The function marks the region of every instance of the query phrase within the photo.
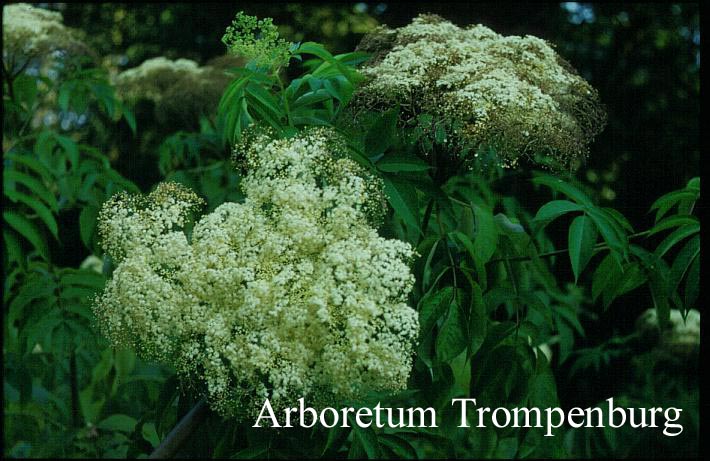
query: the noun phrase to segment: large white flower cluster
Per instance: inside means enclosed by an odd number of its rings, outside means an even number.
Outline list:
[[[117,195],[104,206],[98,221],[105,249],[118,262],[112,277],[95,305],[95,312],[106,335],[113,343],[132,346],[148,357],[173,363],[181,374],[205,385],[211,406],[225,415],[253,414],[268,397],[274,407],[284,407],[303,397],[317,405],[362,395],[369,390],[401,390],[407,385],[418,328],[417,312],[406,303],[414,281],[409,266],[414,250],[406,243],[380,237],[371,222],[374,193],[380,185],[351,160],[338,154],[339,144],[333,132],[318,128],[289,139],[273,140],[264,134],[254,136],[240,156],[249,170],[242,183],[246,196],[244,203],[225,203],[197,221],[189,233],[189,218],[201,202],[195,194],[176,184],[164,183],[146,197]]]
[[[494,147],[504,164],[512,165],[524,154],[545,153],[564,163],[586,154],[588,142],[603,128],[606,119],[595,90],[583,79],[542,39],[532,36],[503,36],[482,25],[461,28],[435,15],[420,15],[407,26],[397,29],[382,28],[364,38],[359,48],[374,54],[373,59],[362,68],[366,80],[356,95],[355,102],[366,109],[385,109],[398,104],[405,117],[414,118],[424,112],[435,117],[435,123],[446,127],[451,150],[460,152],[470,147],[474,154],[479,146]]]
[[[64,25],[61,13],[41,8],[37,8],[25,3],[3,5],[3,59],[11,61],[18,60],[19,56],[28,57],[38,57],[55,50],[84,51],[89,50],[82,42],[79,32]]]

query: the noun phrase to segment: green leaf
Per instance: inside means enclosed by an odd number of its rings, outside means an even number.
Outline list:
[[[61,284],[64,286],[81,286],[90,288],[99,291],[103,290],[105,283],[104,276],[89,269],[81,269],[77,270],[71,269],[61,275]]]
[[[669,288],[671,292],[676,290],[686,272],[695,258],[699,255],[700,247],[700,236],[696,235],[687,242],[679,252],[674,261],[670,269],[669,280],[670,283]]]
[[[37,91],[37,78],[24,73],[22,73],[16,77],[12,84],[15,97],[19,102],[24,103],[26,109],[30,110],[36,101]]]
[[[420,338],[428,335],[441,316],[447,311],[453,300],[453,291],[452,287],[448,286],[434,293],[427,293],[420,302],[419,314],[420,332]]]
[[[447,362],[458,356],[468,346],[466,326],[465,318],[457,301],[455,299],[451,302],[448,313],[442,325],[436,340],[436,353],[438,358],[443,362]]]
[[[612,208],[606,207],[601,208],[610,216],[624,229],[630,233],[635,232],[633,227],[626,217],[625,217],[618,211]]]
[[[700,192],[685,190],[676,190],[678,191],[673,191],[662,196],[653,203],[650,208],[651,211],[655,209],[657,210],[655,220],[657,222],[664,216],[666,215],[671,208],[680,202],[685,201],[696,201]]]
[[[592,257],[597,238],[597,232],[593,221],[586,214],[575,218],[570,226],[568,238],[570,260],[575,278],[575,284],[578,280],[580,275]]]
[[[6,169],[3,174],[5,183],[4,187],[6,188],[8,183],[14,181],[22,184],[28,188],[37,197],[45,201],[50,207],[54,211],[58,210],[58,204],[54,195],[37,179],[23,173],[14,170]]]
[[[9,225],[12,228],[29,241],[42,257],[46,260],[50,260],[49,249],[45,240],[35,225],[23,216],[13,211],[3,211],[3,218]]]
[[[496,224],[491,210],[481,206],[473,205],[474,216],[475,220],[475,233],[473,241],[473,247],[475,254],[479,255],[480,259],[483,264],[487,263],[491,258],[495,252],[498,245],[498,239],[499,237]]]
[[[123,116],[129,127],[134,136],[137,132],[137,126],[135,117],[132,111],[127,107],[123,106],[122,109],[123,112]]]
[[[460,241],[471,257],[473,261],[479,282],[485,287],[487,275],[485,264],[482,260],[480,255],[476,252],[478,251],[471,240],[463,233],[459,231],[454,231],[449,234]]]
[[[77,143],[72,139],[66,136],[57,135],[55,134],[54,136],[56,140],[60,145],[65,152],[73,168],[77,169],[79,165],[79,151]]]
[[[294,109],[304,106],[310,106],[331,99],[331,95],[328,90],[324,89],[320,89],[318,90],[309,92],[304,94],[296,99],[290,107]]]
[[[104,419],[95,426],[100,429],[112,431],[119,431],[128,433],[132,433],[137,423],[137,419],[124,414],[113,414]]]
[[[249,447],[241,450],[230,457],[233,459],[263,459],[267,458],[268,448],[261,446],[255,447]]]
[[[87,206],[82,209],[79,217],[80,235],[82,241],[87,248],[91,250],[91,240],[94,233],[95,226],[99,210],[95,207],[91,206]]]
[[[693,216],[686,216],[679,215],[666,218],[659,222],[652,228],[649,230],[648,237],[662,231],[670,228],[683,226],[690,225],[698,225],[699,227],[699,222],[697,218]]]
[[[350,433],[350,430],[341,426],[336,426],[327,430],[328,433],[326,443],[321,454],[321,457],[328,455],[332,457],[336,454],[343,445],[345,441]]]
[[[19,202],[23,203],[33,210],[44,223],[53,235],[55,239],[59,240],[58,233],[58,229],[56,221],[51,211],[43,204],[37,200],[25,194],[14,191],[5,191],[6,196],[15,202]]]
[[[352,434],[353,434],[352,441],[353,446],[355,446],[356,450],[362,452],[370,459],[380,458],[380,449],[377,435],[371,427],[363,428],[359,427],[354,420],[351,414],[347,415],[350,419],[353,427]],[[351,453],[353,449],[351,446]]]
[[[366,155],[369,157],[375,157],[383,153],[394,143],[396,135],[396,126],[398,118],[398,107],[388,110],[378,117],[374,124],[370,128],[366,135],[364,142]]]
[[[420,234],[422,233],[419,222],[419,211],[418,200],[415,188],[410,183],[391,176],[383,177],[384,183],[384,189],[389,202],[395,210],[396,214],[400,216],[408,226],[415,230]]]
[[[626,258],[628,254],[628,238],[616,221],[602,210],[595,208],[586,209],[588,216],[593,220],[595,225],[612,252],[620,263],[622,258]]]
[[[3,229],[3,236],[8,257],[9,261],[14,261],[18,263],[18,264],[22,264],[23,260],[21,246],[19,241],[13,232],[9,232]]]
[[[686,310],[697,307],[694,305],[697,301],[699,293],[699,287],[700,255],[698,255],[693,260],[687,272],[687,275],[685,281],[685,289],[684,294],[685,308]]]
[[[667,236],[659,245],[654,253],[658,258],[662,257],[673,247],[686,238],[691,236],[700,232],[700,223],[693,223],[695,224],[685,225],[680,227]]]
[[[538,211],[534,219],[535,222],[545,225],[555,219],[567,213],[577,211],[582,211],[583,207],[576,203],[566,200],[553,200],[542,206]]]
[[[592,285],[592,298],[595,303],[599,296],[611,283],[614,279],[618,278],[621,273],[621,269],[618,263],[615,259],[612,254],[608,254],[602,261],[597,268],[593,276]]]
[[[154,449],[160,444],[160,440],[156,431],[154,423],[143,423],[141,430],[142,437],[151,444]]]
[[[488,320],[487,318],[486,307],[483,298],[481,288],[473,281],[471,289],[471,304],[469,316],[469,349],[468,356],[473,356],[480,348],[485,340]]]
[[[32,170],[36,173],[40,175],[45,182],[50,182],[52,176],[49,170],[45,166],[30,155],[23,155],[10,152],[5,154],[4,153],[4,158],[13,162],[20,163],[26,166]]]
[[[116,372],[117,378],[119,381],[123,381],[134,371],[136,364],[136,355],[132,350],[126,349],[119,349],[114,352],[114,365]]]
[[[381,434],[378,439],[381,446],[386,447],[397,457],[401,459],[417,459],[418,455],[413,446],[406,440],[400,437],[396,434]]]
[[[579,204],[588,207],[593,207],[594,205],[589,197],[576,187],[557,178],[550,176],[544,175],[533,178],[532,181],[535,184],[545,185],[555,191],[563,194],[570,198]]]
[[[382,171],[389,172],[403,172],[426,171],[431,167],[416,156],[404,156],[386,155],[376,163],[377,167]]]
[[[604,308],[607,309],[614,299],[637,288],[647,281],[647,275],[639,263],[635,262],[625,266],[621,276],[611,280],[608,289],[604,291],[603,296],[602,295]]]

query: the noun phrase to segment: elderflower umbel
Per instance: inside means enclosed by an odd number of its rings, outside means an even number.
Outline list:
[[[171,60],[161,56],[147,60],[137,67],[128,69],[115,76],[114,83],[120,95],[131,100],[149,100],[155,104],[155,114],[157,122],[175,125],[176,121],[192,127],[200,115],[214,113],[223,92],[233,78],[225,69],[226,65],[242,64],[239,60],[229,57],[221,58],[227,61],[220,66],[214,65],[199,66],[197,62],[187,59]]]
[[[381,110],[399,104],[404,118],[414,120],[421,114],[434,115],[434,123],[449,129],[446,137],[452,152],[475,152],[480,147],[493,147],[504,165],[514,165],[520,156],[543,153],[563,164],[584,156],[589,142],[603,127],[605,119],[596,91],[583,79],[544,40],[531,36],[503,36],[482,25],[461,28],[435,15],[420,15],[407,26],[393,30],[382,27],[364,38],[359,48],[373,54],[373,58],[361,70],[366,80],[357,93],[354,102],[359,108]]]
[[[80,52],[87,52],[88,48],[83,43],[78,31],[64,26],[62,14],[42,8],[37,8],[25,3],[3,5],[3,59],[16,62],[20,56],[27,58],[46,56],[51,52],[57,50],[74,50]]]
[[[407,384],[418,327],[417,312],[406,304],[414,281],[409,266],[414,250],[405,242],[382,238],[370,223],[381,195],[380,184],[349,159],[336,153],[340,148],[336,133],[317,128],[287,140],[271,140],[265,134],[257,135],[237,153],[249,170],[241,183],[247,199],[242,203],[225,203],[197,221],[189,239],[184,231],[189,216],[199,205],[198,197],[177,184],[163,184],[145,198],[119,195],[105,205],[98,220],[105,249],[119,263],[94,309],[104,332],[113,343],[133,346],[146,356],[173,363],[182,375],[204,384],[211,406],[225,415],[254,414],[268,396],[274,406],[283,408],[302,396],[315,404],[356,397],[370,390],[402,390]]]

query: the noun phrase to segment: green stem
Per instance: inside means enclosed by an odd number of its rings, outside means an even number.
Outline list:
[[[275,76],[279,84],[280,90],[282,97],[286,114],[287,120],[289,127],[294,128],[292,121],[288,100],[288,99],[285,93],[285,89],[281,78],[279,74],[279,70],[276,70]]]
[[[435,201],[432,197],[429,201],[427,205],[423,219],[422,226],[422,233],[419,238],[417,245],[419,245],[423,239],[426,232],[433,209],[433,206]]]
[[[519,256],[515,257],[501,258],[490,260],[489,263],[505,261],[525,261],[533,259],[531,256]],[[569,253],[569,248],[563,248],[565,249],[556,250],[540,254],[536,257],[543,258],[556,256]],[[601,250],[610,249],[610,247],[604,242],[599,242],[593,248],[595,252]],[[651,232],[649,230],[629,235],[627,238],[631,239],[646,236]]]

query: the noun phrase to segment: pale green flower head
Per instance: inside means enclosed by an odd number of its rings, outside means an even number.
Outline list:
[[[230,53],[240,56],[252,62],[258,67],[276,70],[287,65],[290,58],[291,43],[279,37],[278,28],[273,23],[271,18],[256,19],[256,17],[247,15],[240,11],[236,15],[231,25],[227,28],[222,40],[227,47]]]
[[[186,380],[195,384],[207,395],[210,406],[224,415],[253,416],[268,397],[275,408],[285,408],[302,396],[315,407],[362,396],[371,391],[396,391],[406,388],[419,328],[417,312],[407,302],[415,280],[409,268],[415,252],[408,243],[381,237],[370,223],[368,207],[373,186],[352,161],[331,153],[333,132],[313,130],[288,139],[256,138],[244,153],[248,170],[241,183],[246,196],[244,203],[224,203],[197,221],[189,233],[185,229],[189,216],[201,203],[188,189],[175,185],[162,186],[147,197],[120,195],[105,204],[98,220],[105,249],[118,261],[112,276],[93,308],[101,328],[112,343],[135,347],[143,356],[171,363]]]
[[[587,155],[588,145],[604,126],[606,118],[596,91],[563,60],[546,41],[533,36],[503,36],[482,25],[475,25],[463,28],[434,15],[420,15],[408,25],[397,29],[380,28],[364,39],[358,48],[374,55],[361,70],[366,79],[353,99],[356,110],[386,110],[396,105],[400,107],[403,126],[417,125],[424,133],[424,138],[437,138],[447,151],[470,163],[480,151],[492,147],[503,166],[514,166],[521,157],[546,156],[564,167]]]
[[[81,32],[63,25],[63,17],[61,13],[23,3],[3,5],[3,60],[15,61],[28,58],[48,58],[51,52],[60,50],[75,54],[84,54],[93,55],[94,53],[86,44]]]

